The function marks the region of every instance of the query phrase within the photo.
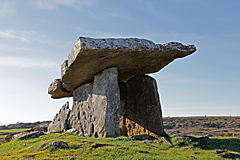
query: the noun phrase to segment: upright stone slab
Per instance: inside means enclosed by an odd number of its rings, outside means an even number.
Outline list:
[[[69,121],[68,122],[69,118],[69,117],[71,110],[69,108],[69,102],[66,102],[62,107],[59,112],[60,113],[57,113],[53,119],[53,121],[49,124],[48,128],[48,132],[50,132],[50,131],[58,129],[59,130],[67,130],[69,126],[68,127]]]
[[[164,131],[162,117],[161,104],[160,106],[159,96],[157,90],[157,85],[155,79],[151,77],[146,75],[141,75],[143,76],[136,76],[131,79],[127,82],[127,102],[126,119],[127,135],[129,136],[143,134],[147,134],[149,135],[157,138],[164,135]]]
[[[102,73],[98,73],[94,78],[94,83],[88,83],[79,87],[74,90],[73,95],[73,105],[71,113],[69,117],[69,128],[73,128],[77,129],[82,132],[84,136],[107,137],[115,137],[120,136],[119,120],[120,118],[120,93],[118,83],[118,69],[115,67],[103,70]]]
[[[92,104],[94,107],[94,128],[93,132],[95,137],[115,137],[120,136],[119,120],[120,118],[120,92],[118,82],[118,69],[115,67],[111,67],[113,68],[105,69],[101,74],[97,74],[94,78],[93,87]]]
[[[92,90],[93,88],[92,83],[88,83],[88,84],[83,85],[75,89],[73,93],[73,104],[71,113],[69,117],[69,128],[74,128],[78,130],[83,133],[84,136],[92,136],[93,132],[93,120],[94,122],[93,115],[94,109],[92,105]]]
[[[120,130],[120,135],[123,136],[127,136],[126,118],[127,114],[127,87],[126,83],[122,82],[119,82],[120,92],[120,103],[121,107],[120,112],[120,120],[119,124]]]

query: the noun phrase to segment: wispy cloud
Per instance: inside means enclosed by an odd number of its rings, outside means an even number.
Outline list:
[[[12,57],[8,56],[10,57],[0,57],[0,66],[1,68],[8,67],[13,67],[19,69],[34,68],[45,69],[49,69],[57,67],[58,65],[57,63],[53,61],[45,60],[34,59],[22,57]]]
[[[32,42],[47,43],[50,41],[46,39],[46,35],[42,34],[39,33],[41,32],[30,30],[0,30],[0,38],[4,38],[11,39],[23,42]]]
[[[22,41],[23,42],[31,42],[33,38],[33,35],[34,37],[37,33],[36,31],[32,31],[16,30],[3,30],[5,31],[0,31],[0,37],[4,38],[8,38]]]

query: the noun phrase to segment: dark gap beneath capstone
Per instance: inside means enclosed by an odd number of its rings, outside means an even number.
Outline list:
[[[94,134],[94,125],[92,122],[91,127],[91,133]],[[96,135],[94,135],[94,136],[95,136]]]

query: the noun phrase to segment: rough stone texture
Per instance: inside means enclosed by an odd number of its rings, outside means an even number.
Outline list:
[[[69,128],[75,128],[81,132],[82,132],[84,136],[107,137],[116,137],[120,135],[119,123],[120,113],[120,93],[118,83],[118,71],[116,67],[111,68],[107,69],[100,73],[95,76],[93,84],[89,83],[75,89],[73,93],[73,107],[69,118],[70,122],[69,124]]]
[[[115,137],[120,136],[119,120],[120,118],[120,92],[118,82],[118,69],[115,67],[111,67],[113,68],[105,69],[101,74],[97,74],[94,78],[93,87],[92,104],[94,108],[94,119],[95,117],[94,126],[94,136],[97,137]]]
[[[120,120],[119,120],[120,134],[122,136],[127,136],[126,118],[127,114],[127,88],[126,83],[122,82],[119,82],[120,92],[120,103],[121,107],[120,112]]]
[[[92,92],[93,88],[92,83],[87,83],[89,84],[82,85],[82,86],[75,89],[73,93],[73,103],[72,110],[69,117],[69,128],[74,128],[83,133],[85,137],[86,136],[92,136],[93,132],[93,115],[94,109],[92,105]]]
[[[147,134],[149,135],[157,138],[164,135],[164,130],[163,125],[161,108],[160,104],[159,97],[157,90],[157,85],[155,79],[151,77],[146,75],[141,75],[143,76],[136,76],[131,79],[127,82],[127,106],[126,119],[127,135],[129,136],[141,134]]]
[[[73,90],[79,86],[86,83],[92,82],[94,77],[96,73],[100,72],[105,69],[111,67],[117,67],[119,74],[118,80],[122,82],[125,82],[132,77],[136,75],[141,75],[149,73],[153,73],[158,71],[171,62],[175,59],[184,57],[191,54],[196,51],[196,47],[193,45],[182,45],[181,43],[173,42],[167,43],[162,45],[160,44],[156,44],[151,41],[143,39],[132,38],[124,39],[96,39],[84,37],[80,37],[73,48],[68,57],[68,61],[65,61],[62,66],[62,74],[60,82],[56,83],[60,85],[55,85],[55,83],[52,83],[49,88],[49,93],[52,98],[56,98],[69,97],[73,95]]]
[[[69,108],[69,102],[66,102],[62,107],[59,112],[60,113],[57,113],[53,119],[53,121],[49,124],[48,128],[48,132],[52,132],[50,131],[57,129],[63,130],[67,130],[68,128],[69,121],[69,117],[71,110]]]
[[[12,139],[17,139],[18,137],[21,141],[22,140],[26,138],[33,138],[43,135],[43,132],[35,131],[31,132],[25,132],[16,134],[12,136]]]
[[[68,68],[68,60],[65,60],[61,66],[61,77],[65,74]]]
[[[65,97],[69,97],[72,96],[72,92],[70,92],[63,88],[63,84],[61,80],[62,79],[55,79],[50,85],[48,89],[48,93],[52,95],[52,97],[61,97],[63,94]]]

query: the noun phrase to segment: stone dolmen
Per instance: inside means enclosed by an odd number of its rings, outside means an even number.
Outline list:
[[[109,39],[96,39],[85,37],[80,37],[68,56],[68,60],[64,61],[61,67],[61,79],[56,79],[49,85],[48,92],[55,99],[66,97],[73,97],[73,101],[72,110],[69,109],[69,103],[64,104],[49,126],[48,131],[57,129],[64,130],[75,128],[85,136],[104,137],[131,136],[134,135],[147,134],[157,138],[164,135],[161,107],[155,79],[145,74],[157,72],[175,59],[184,57],[189,55],[196,51],[195,45],[182,45],[181,43],[173,42],[163,44],[156,44],[149,40],[133,38],[121,39],[107,38]]]

